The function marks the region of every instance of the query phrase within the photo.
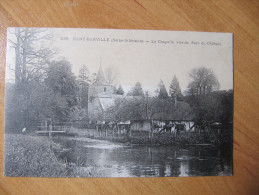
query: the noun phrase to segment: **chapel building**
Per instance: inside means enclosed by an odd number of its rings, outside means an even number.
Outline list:
[[[103,119],[103,115],[107,108],[113,105],[114,105],[116,96],[119,96],[115,94],[114,95],[115,87],[108,83],[106,79],[101,65],[100,67],[97,76],[96,80],[90,87],[89,85],[88,98],[88,115],[90,120],[99,120]]]

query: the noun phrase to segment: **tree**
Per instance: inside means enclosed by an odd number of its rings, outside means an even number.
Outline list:
[[[54,92],[63,96],[75,95],[77,89],[76,78],[71,69],[71,64],[67,61],[64,60],[60,61],[55,61],[51,62],[47,72],[47,77],[45,80],[46,85],[50,87]]]
[[[53,110],[54,115],[51,117],[59,121],[69,120],[70,113],[69,112],[72,107],[76,105],[77,105],[77,96],[78,86],[77,84],[75,75],[72,73],[71,68],[71,64],[68,62],[63,60],[61,61],[55,61],[51,63],[48,69],[47,73],[47,77],[44,82],[45,82],[46,86],[51,90],[52,94],[52,100],[53,104],[50,107],[51,110]]]
[[[218,113],[220,113],[220,103],[218,94],[219,84],[215,74],[211,69],[203,67],[191,69],[190,76],[192,80],[189,84],[186,98],[189,103],[192,107],[195,114],[195,123],[199,128],[204,129],[210,129],[210,124],[214,121],[218,121]]]
[[[83,65],[80,69],[79,71],[78,82],[79,89],[78,92],[78,100],[79,104],[82,108],[87,110],[88,106],[88,89],[91,82],[91,77],[88,69],[87,66]]]
[[[124,91],[121,85],[120,84],[116,91],[116,94],[120,95],[124,95]]]
[[[233,90],[230,90],[226,91],[215,91],[208,94],[195,96],[191,95],[189,96],[185,96],[184,98],[191,106],[195,115],[194,121],[197,126],[202,129],[206,127],[210,130],[213,123],[220,123],[223,133],[227,133],[229,137],[230,136],[232,135],[233,115]]]
[[[6,115],[6,123],[5,123],[7,131],[12,131],[16,133],[20,132],[21,129],[25,127],[28,130],[37,130],[37,126],[39,125],[41,120],[47,117],[51,117],[55,115],[55,108],[59,106],[65,102],[57,98],[52,90],[47,86],[43,83],[32,80],[25,85],[25,87],[22,91],[18,90],[14,84],[9,84],[6,90],[6,94],[7,98],[6,106],[8,107]]]
[[[189,104],[181,102],[176,106],[172,100],[168,98],[166,99],[161,99],[157,97],[150,97],[146,94],[145,97],[138,97],[127,99],[128,98],[122,99],[116,99],[115,104],[107,109],[105,114],[108,119],[113,120],[118,122],[130,120],[150,120],[154,119],[163,120],[168,120],[176,119],[181,120],[187,117],[191,114],[191,109]]]
[[[216,90],[218,90],[220,85],[215,74],[211,69],[205,67],[201,67],[199,68],[195,68],[191,70],[190,74],[189,74],[192,79],[192,80],[189,84],[187,93],[191,95],[204,95]]]
[[[107,109],[105,114],[108,119],[111,120],[118,122],[136,119],[144,119],[145,105],[143,100],[145,99],[143,98],[140,99],[136,98],[135,98],[127,100],[128,99],[117,99],[115,100],[115,104]]]
[[[174,76],[171,82],[169,89],[169,91],[171,98],[175,97],[180,98],[182,95],[179,83],[177,78],[174,74]]]
[[[14,34],[15,39],[10,39],[8,40],[11,44],[15,51],[15,80],[16,86],[20,87],[28,82],[32,77],[36,78],[41,79],[46,71],[46,67],[50,61],[53,56],[56,52],[47,48],[46,45],[47,41],[52,39],[52,34],[48,32],[48,31],[44,29],[28,28],[16,28],[14,33],[10,32],[12,34]]]
[[[160,80],[158,87],[158,91],[157,89],[158,94],[158,98],[161,99],[167,99],[168,98],[168,94],[164,84],[162,80]]]
[[[9,31],[8,41],[14,50],[15,58],[15,83],[6,91],[8,96],[12,95],[9,106],[8,123],[9,127],[13,126],[17,132],[21,128],[34,128],[38,125],[43,114],[47,112],[43,109],[48,108],[44,104],[51,96],[47,87],[43,82],[46,77],[47,68],[51,59],[55,53],[55,51],[48,49],[46,45],[52,38],[52,34],[47,31],[49,30],[30,28],[15,28],[15,32]]]
[[[83,83],[81,84],[85,84],[89,85],[90,81],[91,81],[89,71],[86,65],[84,65],[80,68],[79,73],[78,80],[80,84]]]
[[[142,88],[142,84],[139,82],[137,82],[133,88],[129,91],[127,95],[136,96],[144,96],[144,92]]]

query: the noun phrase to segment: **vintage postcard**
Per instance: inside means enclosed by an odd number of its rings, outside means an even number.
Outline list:
[[[233,41],[231,33],[182,32],[172,31],[95,29],[94,29],[46,28],[7,28],[7,44],[5,98],[4,176],[26,177],[166,177],[199,176],[228,176],[233,174]]]

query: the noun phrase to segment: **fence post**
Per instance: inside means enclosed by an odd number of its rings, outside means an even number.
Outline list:
[[[96,130],[98,133],[98,125],[97,125],[95,130],[94,133],[94,139],[96,136]]]
[[[112,132],[112,136],[114,139],[114,131],[115,127],[114,125]]]
[[[53,137],[52,136],[51,133],[52,129],[52,125],[49,125],[49,138]]]

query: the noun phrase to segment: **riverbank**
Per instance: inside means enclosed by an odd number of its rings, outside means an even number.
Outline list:
[[[83,168],[78,166],[75,164],[63,161],[59,156],[66,152],[61,144],[53,142],[53,140],[46,136],[39,136],[16,134],[5,134],[5,145],[4,168],[4,176],[37,177],[91,177],[94,175],[98,176],[102,176],[102,174],[93,169],[87,171]]]
[[[13,176],[46,177],[50,177],[67,176],[67,172],[66,165],[58,161],[55,156],[52,150],[55,148],[56,150],[60,149],[58,144],[55,144],[50,140],[46,137],[39,137],[27,135],[13,134],[5,134],[5,151],[4,162],[5,160],[4,174],[7,176]]]
[[[5,159],[4,176],[37,177],[145,177],[184,176],[215,175],[219,173],[222,175],[231,175],[232,166],[231,149],[209,146],[181,146],[165,145],[160,147],[147,144],[135,144],[128,142],[121,144],[113,143],[119,140],[109,141],[79,137],[57,136],[50,138],[47,136],[39,136],[15,134],[5,134]]]
[[[137,131],[131,134],[102,131],[97,131],[94,129],[73,129],[72,133],[80,137],[93,138],[91,139],[105,140],[120,143],[132,144],[143,145],[155,146],[188,145],[199,145],[203,144],[217,146],[221,145],[222,143],[226,143],[226,139],[222,139],[225,135],[208,134],[200,133],[202,134],[186,132],[181,132],[177,135],[171,132],[153,133],[152,135],[147,132],[139,132]],[[228,134],[229,139],[228,140],[232,140]]]

